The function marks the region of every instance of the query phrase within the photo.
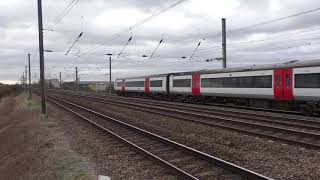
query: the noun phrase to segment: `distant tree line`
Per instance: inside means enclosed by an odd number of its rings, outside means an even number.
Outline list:
[[[0,98],[4,97],[5,96],[15,94],[19,92],[20,90],[21,92],[21,88],[20,88],[16,85],[9,85],[1,84],[0,82]]]

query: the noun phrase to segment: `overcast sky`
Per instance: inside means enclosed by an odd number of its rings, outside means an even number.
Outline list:
[[[221,68],[221,62],[208,62],[204,60],[221,57],[221,18],[227,18],[227,41],[228,67],[236,67],[257,64],[280,63],[295,60],[305,60],[318,59],[320,54],[320,20],[320,10],[315,12],[273,23],[259,26],[245,31],[231,31],[236,29],[320,7],[320,1],[316,0],[206,0],[188,0],[133,30],[111,41],[106,41],[115,34],[126,31],[129,27],[176,2],[178,0],[80,0],[60,22],[53,26],[53,22],[56,18],[73,0],[43,0],[44,28],[49,28],[54,31],[45,31],[44,43],[45,49],[54,51],[45,53],[46,77],[57,78],[60,71],[65,82],[74,80],[74,67],[79,66],[80,80],[105,80],[108,66],[106,53],[118,54],[132,35],[132,40],[119,57],[113,55],[113,79],[121,77],[146,75],[173,72]],[[0,82],[9,83],[16,83],[21,76],[27,61],[27,54],[31,52],[32,70],[32,80],[39,79],[39,66],[37,16],[37,0],[0,0]],[[83,35],[67,57],[66,52],[82,31]],[[163,42],[152,58],[142,56],[150,56],[163,36]],[[200,41],[201,45],[190,62],[188,60]],[[108,42],[98,47],[104,41]]]

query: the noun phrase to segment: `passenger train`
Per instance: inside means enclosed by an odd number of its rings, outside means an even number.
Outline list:
[[[145,77],[134,77],[119,79],[116,80],[114,86],[117,94],[126,96],[131,95],[156,96],[173,100],[200,102],[220,102],[236,104],[243,104],[250,106],[290,110],[299,110],[306,114],[311,114],[320,111],[320,60],[312,60],[308,61],[293,61],[281,64],[261,65],[239,68],[232,68],[212,70],[205,70],[190,72],[173,73],[147,76]]]

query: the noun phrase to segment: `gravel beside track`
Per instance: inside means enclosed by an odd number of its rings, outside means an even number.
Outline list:
[[[320,179],[320,174],[318,168],[320,165],[320,152],[283,144],[232,132],[223,130],[216,128],[183,121],[158,115],[136,111],[111,105],[107,105],[86,100],[68,97],[67,99],[73,100],[74,102],[91,107],[107,115],[121,119],[140,127],[166,137],[213,155],[240,165],[244,167],[273,178],[280,179]]]
[[[56,109],[58,108],[50,103],[48,105],[48,115],[54,117],[59,117],[56,122],[62,127],[66,135],[70,140],[70,147],[83,156],[88,158],[96,167],[98,174],[109,176],[113,179],[126,179],[130,180],[141,179],[145,179],[156,180],[161,179],[174,180],[179,178],[174,175],[160,165],[156,164],[151,160],[141,155],[125,145],[119,142],[109,135],[101,131],[98,131],[94,126],[88,126],[88,123],[80,119],[61,109]]]
[[[264,179],[270,179],[268,178],[243,168],[229,163],[217,158],[190,148],[180,144],[144,130],[122,122],[91,110],[58,98],[49,98],[50,101],[76,114],[92,124],[102,129],[106,132],[108,132],[127,144],[133,147],[156,160],[169,167],[184,178],[189,179]]]
[[[213,112],[207,111],[197,108],[189,109],[191,108],[182,108],[178,106],[159,105],[161,104],[154,105],[149,102],[143,103],[135,103],[130,101],[121,100],[117,100],[106,98],[87,96],[79,96],[79,98],[92,100],[93,101],[103,101],[103,103],[114,104],[120,107],[130,108],[141,111],[151,112],[183,120],[222,128],[230,130],[260,137],[266,137],[272,140],[282,141],[288,143],[315,149],[320,149],[320,134],[319,128],[315,124],[314,126],[299,124],[300,129],[293,129],[292,126],[297,126],[297,123],[291,124],[290,122],[279,124],[278,120],[268,119],[262,119],[258,116],[253,119],[242,117],[238,118],[236,114],[232,115],[216,116],[214,110]],[[75,95],[67,93],[68,95],[77,97],[79,95]]]

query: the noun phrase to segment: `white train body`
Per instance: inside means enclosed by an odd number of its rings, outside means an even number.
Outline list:
[[[189,98],[211,98],[209,97],[228,98],[263,99],[278,101],[294,101],[315,102],[319,104],[320,98],[320,60],[314,60],[312,61],[295,62],[280,64],[256,66],[241,68],[234,68],[215,70],[208,70],[191,72],[175,73],[149,76],[145,77],[129,78],[119,79],[115,81],[115,90],[118,94],[135,93],[142,93],[147,96],[156,94],[160,94],[166,96],[181,96]]]

